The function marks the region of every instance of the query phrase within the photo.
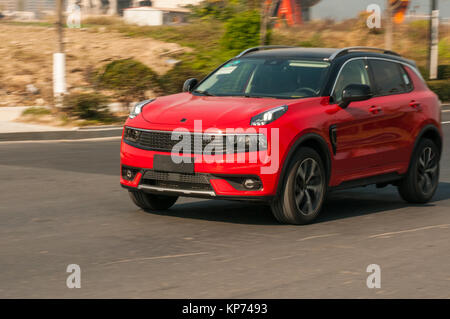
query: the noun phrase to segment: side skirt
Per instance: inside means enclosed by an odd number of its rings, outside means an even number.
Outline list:
[[[357,179],[344,182],[336,186],[330,187],[328,191],[332,191],[352,188],[370,185],[373,184],[378,184],[382,185],[385,184],[389,184],[402,179],[403,176],[397,173],[388,173],[386,174],[378,175],[365,178]]]

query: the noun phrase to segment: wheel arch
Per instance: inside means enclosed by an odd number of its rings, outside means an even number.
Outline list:
[[[327,186],[331,177],[331,155],[329,146],[325,139],[320,135],[316,133],[307,133],[296,139],[296,141],[292,145],[284,161],[278,181],[276,195],[279,195],[286,180],[288,168],[292,159],[299,149],[303,147],[309,147],[317,151],[323,162],[325,167],[327,180],[326,181]]]
[[[419,142],[422,138],[427,138],[431,140],[435,143],[439,150],[439,155],[443,154],[442,153],[443,143],[443,139],[441,134],[439,130],[436,126],[432,124],[428,124],[423,127],[420,131],[416,138],[414,144],[413,151],[413,153],[416,148]]]

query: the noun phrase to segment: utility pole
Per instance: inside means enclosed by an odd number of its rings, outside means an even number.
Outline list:
[[[55,106],[62,107],[62,100],[63,96],[66,92],[65,71],[65,57],[64,50],[63,27],[63,8],[64,0],[57,0],[57,8],[56,6],[57,19],[56,26],[58,43],[57,46],[57,53],[53,53],[53,89]]]
[[[437,0],[431,0],[430,21],[430,28],[429,51],[429,78],[432,80],[437,79],[438,75],[438,39],[439,17],[439,13]]]
[[[263,0],[262,2],[261,15],[260,20],[261,18],[260,27],[260,45],[264,45],[268,44],[267,41],[267,35],[270,30],[272,27],[274,11],[275,11],[277,6],[280,1],[281,0],[273,0],[269,1]]]
[[[393,14],[391,2],[390,0],[386,0],[386,18],[385,25],[386,23],[385,32],[385,49],[390,50],[392,50],[393,36],[393,23],[392,18]]]
[[[62,53],[64,52],[63,33],[63,0],[57,0],[57,20],[56,24],[57,24],[58,44],[58,53]]]
[[[267,3],[265,0],[263,0],[262,3],[260,19],[261,19],[260,24],[260,45],[262,46],[266,44],[267,33],[269,14],[268,10],[269,11]]]

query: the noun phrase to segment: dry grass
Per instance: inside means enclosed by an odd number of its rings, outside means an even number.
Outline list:
[[[280,44],[306,46],[338,48],[348,46],[360,46],[385,47],[384,36],[384,30],[381,29],[375,32],[368,29],[365,23],[365,19],[363,16],[358,19],[352,19],[336,23],[332,20],[324,21],[313,21],[306,25],[294,28],[280,28],[275,30],[273,34],[273,44]],[[413,22],[395,26],[393,49],[404,56],[411,59],[415,60],[419,66],[426,66],[427,62],[428,46],[428,21],[415,21]],[[440,31],[440,64],[450,64],[450,26],[441,26]]]
[[[83,29],[66,29],[67,80],[69,91],[93,91],[92,85],[88,80],[93,71],[114,60],[132,58],[144,63],[159,75],[165,74],[173,66],[166,63],[166,52],[177,52],[177,57],[193,68],[207,71],[227,58],[224,54],[219,42],[224,30],[222,23],[212,21],[178,26],[144,27],[124,24],[120,18],[100,16],[89,16],[82,21]],[[0,23],[0,56],[2,69],[0,71],[0,105],[35,105],[36,98],[42,98],[48,102],[52,100],[52,55],[56,48],[56,34],[52,20],[47,22],[33,23]],[[309,47],[328,47],[363,46],[384,47],[384,30],[370,31],[365,24],[365,17],[361,17],[340,22],[329,20],[313,21],[307,24],[293,28],[280,27],[273,31],[272,44],[282,44]],[[395,29],[393,49],[408,58],[415,60],[419,66],[425,67],[427,63],[428,46],[428,21],[416,21],[408,24],[397,25]],[[439,64],[450,64],[450,26],[440,27]],[[25,93],[25,86],[31,83],[39,88],[41,92],[35,96]],[[101,91],[108,96],[114,96],[115,92]]]
[[[15,105],[36,105],[36,99],[43,98],[48,105],[52,100],[52,56],[56,49],[56,33],[54,27],[14,23],[0,23],[0,59],[1,63],[0,106]],[[93,90],[87,78],[91,70],[96,69],[111,61],[119,59],[134,58],[145,64],[159,74],[164,74],[173,66],[166,63],[167,56],[160,56],[164,52],[176,50],[185,50],[180,45],[152,39],[129,38],[118,32],[107,29],[102,31],[91,28],[85,29],[65,29],[65,40],[67,83],[69,91],[81,89]],[[41,91],[37,94],[27,94],[26,89],[26,84],[33,84]]]

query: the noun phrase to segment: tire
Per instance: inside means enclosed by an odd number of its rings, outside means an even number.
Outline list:
[[[405,176],[400,182],[398,186],[398,190],[401,197],[406,201],[412,203],[425,203],[431,200],[438,186],[439,180],[439,167],[440,153],[438,148],[434,142],[425,138],[420,140],[411,157],[409,169]]]
[[[307,224],[312,222],[318,215],[321,210],[326,197],[327,183],[326,172],[322,161],[318,153],[310,147],[304,147],[299,150],[289,164],[286,181],[278,197],[276,197],[271,206],[273,214],[280,223],[299,224]]]
[[[157,195],[145,193],[141,191],[129,191],[129,195],[132,201],[139,207],[145,210],[166,210],[173,206],[177,200],[178,196]]]

